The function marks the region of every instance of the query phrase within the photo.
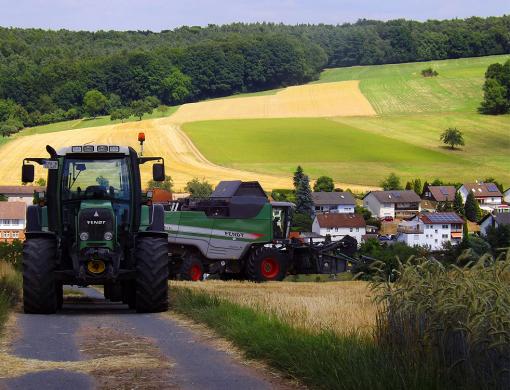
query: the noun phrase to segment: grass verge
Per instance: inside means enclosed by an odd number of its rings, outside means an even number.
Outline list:
[[[315,334],[302,329],[297,329],[273,316],[211,296],[206,293],[192,290],[186,287],[172,287],[171,298],[174,310],[208,326],[243,350],[249,358],[262,360],[290,376],[299,380],[311,387],[333,389],[358,389],[362,388],[379,389],[394,389],[415,388],[419,389],[440,388],[433,375],[429,375],[424,367],[410,368],[388,363],[392,358],[391,353],[376,346],[372,338],[353,333],[341,336],[328,331]]]
[[[9,309],[19,300],[22,284],[21,274],[14,269],[10,264],[0,261],[0,332],[3,328],[3,326],[7,318]]]

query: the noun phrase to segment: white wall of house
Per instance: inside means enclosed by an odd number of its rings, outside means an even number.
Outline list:
[[[34,196],[32,195],[22,195],[18,196],[7,196],[7,200],[10,202],[24,202],[28,205],[32,205],[33,203]]]
[[[399,233],[397,237],[397,241],[402,242],[409,246],[418,246],[427,247],[433,250],[440,250],[446,242],[451,242],[454,244],[458,243],[459,239],[452,240],[452,228],[451,224],[425,224],[417,218],[402,225],[401,226],[412,228],[417,231],[413,233]]]
[[[353,204],[351,205],[324,205],[316,206],[315,208],[315,212],[325,212],[344,213],[354,213],[355,211],[355,205]]]
[[[504,198],[503,199],[505,203],[510,204],[510,189],[507,189],[503,194]]]
[[[369,210],[374,216],[379,218],[390,217],[395,217],[395,210],[394,203],[385,203],[381,204],[373,194],[368,194],[363,200],[363,206]]]
[[[332,240],[332,241],[336,241],[340,240],[347,235],[351,236],[357,240],[358,244],[361,244],[362,236],[366,234],[366,227],[352,228],[347,228],[343,227],[335,228],[321,228],[318,222],[316,217],[311,228],[313,232],[322,236],[330,235]]]

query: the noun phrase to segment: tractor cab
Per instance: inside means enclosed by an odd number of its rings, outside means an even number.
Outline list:
[[[290,228],[291,226],[293,213],[295,206],[293,203],[287,202],[271,202],[272,207],[273,229],[273,239],[279,241],[288,239],[290,234]]]

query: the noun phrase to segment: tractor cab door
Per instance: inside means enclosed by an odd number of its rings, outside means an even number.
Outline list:
[[[278,202],[274,202],[272,205],[272,214],[273,236],[274,240],[280,240],[287,239],[289,236],[292,216],[293,204],[291,203]]]

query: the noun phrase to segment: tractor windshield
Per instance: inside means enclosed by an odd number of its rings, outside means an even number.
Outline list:
[[[103,159],[78,159],[70,158],[65,160],[63,168],[62,195],[63,200],[86,199],[107,199],[123,201],[129,201],[131,194],[129,167],[127,158]]]

